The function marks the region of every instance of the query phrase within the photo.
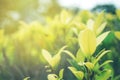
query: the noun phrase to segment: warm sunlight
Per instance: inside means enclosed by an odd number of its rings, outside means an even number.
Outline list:
[[[120,80],[120,0],[0,0],[0,80]]]

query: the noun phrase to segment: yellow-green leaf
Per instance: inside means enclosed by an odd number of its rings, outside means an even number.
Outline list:
[[[52,60],[52,56],[51,55],[47,50],[43,49],[42,52],[42,54],[48,63],[51,64],[50,60],[51,61]]]
[[[106,71],[102,71],[100,75],[98,76],[99,75],[95,76],[95,80],[108,80],[108,79],[111,75],[112,71],[110,70],[104,70]]]
[[[62,51],[69,55],[72,59],[76,60],[75,56],[69,51],[67,50]]]
[[[87,27],[92,30],[94,30],[94,21],[91,19],[87,21]]]
[[[90,62],[86,62],[85,64],[88,69],[91,70],[94,68],[94,64]]]
[[[73,74],[75,75],[78,80],[82,80],[84,76],[84,73],[81,71],[77,71],[77,69],[73,67],[68,67]]]
[[[54,68],[56,68],[59,63],[59,62],[61,58],[60,54],[55,54],[57,55],[53,56],[52,60],[50,61],[50,65]]]
[[[51,62],[50,60],[50,65],[54,68],[58,66],[56,65],[58,65],[61,58],[61,54],[67,46],[63,46],[58,52],[57,54],[53,56]]]
[[[107,51],[103,51],[96,59],[94,62],[95,65],[105,54],[106,54],[112,51],[108,50]]]
[[[99,26],[96,33],[98,35],[103,31],[106,26],[107,22],[105,22]]]
[[[95,52],[96,48],[96,37],[93,31],[87,28],[87,29],[84,30],[80,32],[79,36],[78,40],[79,38],[79,44],[82,51],[85,55],[85,56],[89,56],[93,54]]]
[[[120,41],[120,31],[116,31],[115,34],[115,35]]]
[[[58,76],[55,74],[50,74],[47,76],[48,80],[58,80]]]
[[[4,30],[2,29],[0,29],[0,44],[3,43],[4,39]]]
[[[31,77],[27,77],[22,80],[27,80]]]
[[[100,68],[107,64],[114,61],[110,60],[108,60],[106,61],[99,66],[99,68]]]
[[[110,32],[111,31],[108,31],[104,33],[97,37],[97,46],[105,39]]]
[[[76,61],[79,62],[84,62],[85,58],[85,56],[83,52],[79,49],[76,55]]]
[[[62,68],[59,72],[59,76],[61,80],[63,77],[64,68],[63,70]]]
[[[104,11],[102,11],[98,16],[95,21],[94,26],[94,30],[97,31],[98,28],[102,22],[104,18]],[[95,33],[96,33],[97,32],[95,32]]]

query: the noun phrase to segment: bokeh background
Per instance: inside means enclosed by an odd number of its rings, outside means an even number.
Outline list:
[[[87,14],[87,18],[90,18],[89,14],[99,12],[104,10],[106,14],[107,18],[106,17],[107,24],[108,22],[107,27],[105,30],[118,31],[120,31],[120,11],[116,11],[120,9],[120,0],[0,0],[0,29],[4,29],[4,33],[7,37],[8,38],[4,40],[6,41],[4,44],[0,43],[0,80],[21,80],[28,76],[32,78],[29,80],[47,80],[46,76],[47,76],[46,68],[43,67],[47,64],[46,63],[42,63],[41,58],[40,56],[38,60],[38,55],[35,55],[35,57],[33,57],[28,53],[33,53],[38,54],[41,52],[41,48],[45,48],[54,53],[60,49],[65,43],[65,42],[61,40],[55,42],[58,43],[62,42],[64,44],[55,45],[51,47],[52,41],[54,40],[49,32],[50,31],[46,32],[45,33],[41,31],[42,28],[37,28],[33,29],[33,31],[39,29],[37,30],[42,32],[39,32],[41,33],[49,36],[44,38],[47,40],[51,41],[51,43],[47,43],[47,47],[42,44],[42,41],[40,44],[44,46],[40,46],[36,43],[32,44],[31,45],[32,40],[31,37],[29,41],[26,40],[23,42],[16,42],[16,40],[12,39],[10,34],[14,34],[22,22],[23,27],[25,25],[27,25],[23,23],[24,22],[31,25],[28,26],[34,26],[37,24],[31,22],[38,21],[37,25],[39,26],[46,25],[46,23],[51,26],[54,26],[51,24],[47,23],[46,18],[50,17],[52,19],[55,15],[60,14],[62,10],[67,10],[71,12],[72,14],[76,15],[81,12],[81,14],[80,15],[85,17]],[[99,46],[98,51],[100,51],[102,47],[103,48],[109,49],[113,52],[112,54],[108,54],[103,60],[107,58],[108,59],[112,59],[114,62],[109,65],[111,65],[114,72],[114,77],[118,76],[118,80],[120,80],[120,40],[116,39],[114,33],[111,33],[104,41],[102,45]],[[29,35],[25,32],[27,32],[27,28],[23,29],[24,32],[21,32],[21,36],[25,35],[25,39]],[[39,33],[34,33],[33,35],[37,35],[32,37],[36,37],[35,40],[37,43],[38,34]],[[76,49],[70,48],[73,52],[79,47],[76,47]],[[66,64],[61,66],[69,65],[68,63],[64,63]],[[4,38],[0,36],[0,39]],[[65,80],[71,80],[66,78]],[[69,73],[68,69],[66,72]],[[13,43],[14,41],[14,46],[12,45]],[[73,42],[73,44],[75,44],[76,45],[77,44]],[[32,28],[31,29],[30,31],[32,31]],[[63,61],[61,62],[64,62],[64,58]],[[47,38],[50,37],[49,39]],[[41,47],[40,49],[38,48]],[[66,74],[65,77],[67,76]],[[51,21],[52,24],[52,20]]]

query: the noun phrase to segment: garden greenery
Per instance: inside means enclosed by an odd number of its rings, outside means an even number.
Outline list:
[[[72,74],[73,80],[117,80],[120,78],[114,76],[114,69],[110,64],[110,63],[114,63],[114,61],[108,58],[105,59],[106,55],[108,56],[113,54],[113,53],[112,49],[106,49],[105,47],[101,47],[107,38],[112,34],[114,34],[117,39],[120,40],[120,31],[117,31],[113,29],[110,29],[114,26],[109,26],[110,21],[111,21],[116,18],[120,21],[120,12],[118,9],[116,12],[116,16],[108,13],[106,13],[103,11],[99,13],[92,13],[88,11],[82,11],[75,15],[72,12],[64,10],[59,14],[57,15],[53,18],[50,17],[46,17],[46,21],[45,23],[41,23],[37,21],[28,24],[24,22],[20,21],[20,26],[16,28],[14,32],[12,32],[3,28],[0,29],[0,68],[3,73],[0,73],[0,79],[8,80],[6,79],[10,77],[10,80],[19,80],[24,78],[24,80],[28,80],[30,77],[30,80],[47,80],[45,79],[52,80],[63,80],[67,79],[72,80],[68,78],[70,77],[65,77],[65,74],[67,74],[66,69]],[[42,70],[45,70],[44,75],[47,75],[43,79],[40,75]],[[67,65],[63,64],[67,62]],[[47,71],[46,68],[50,68]],[[4,76],[8,76],[5,79]],[[31,72],[31,74],[28,73]],[[40,71],[39,69],[40,66]],[[10,73],[13,72],[12,74]],[[70,75],[69,73],[68,76]]]

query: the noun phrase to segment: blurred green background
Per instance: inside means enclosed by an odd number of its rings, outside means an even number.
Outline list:
[[[120,13],[119,6],[114,4],[111,4],[112,0],[111,1],[111,3],[103,4],[99,3],[87,10],[86,9],[76,5],[81,5],[79,4],[75,4],[80,2],[82,4],[82,2],[78,1],[74,4],[68,5],[70,6],[65,6],[64,1],[62,2],[55,0],[0,0],[0,30],[1,28],[0,35],[0,80],[21,80],[28,76],[32,78],[29,80],[47,80],[47,76],[46,67],[45,69],[46,62],[41,58],[43,58],[41,54],[41,49],[44,48],[53,53],[54,54],[63,46],[66,44],[70,45],[75,46],[75,48],[71,47],[67,48],[74,53],[75,53],[78,48],[78,47],[75,34],[73,34],[71,25],[72,26],[74,25],[78,30],[79,31],[80,30],[77,26],[82,24],[71,24],[75,21],[78,22],[86,23],[89,18],[93,18],[94,19],[97,14],[101,11],[105,10],[105,21],[107,21],[107,26],[104,31],[110,30],[111,32],[108,37],[104,40],[103,44],[99,46],[98,51],[97,49],[98,52],[103,48],[112,50],[112,54],[107,54],[103,60],[106,59],[112,59],[114,62],[109,65],[111,65],[114,72],[114,77],[118,77],[118,80],[120,79],[119,77],[120,73],[120,40],[115,37],[114,32],[116,31],[120,31]],[[61,17],[68,19],[72,16],[73,22],[69,23],[64,23],[65,21],[64,20],[59,23],[60,17],[55,15],[60,15],[62,10],[66,10],[70,13],[64,13],[69,16]],[[67,68],[65,67],[70,64],[68,62],[64,62],[65,58],[63,58],[62,63],[65,63],[59,67],[63,67]],[[67,78],[68,75],[65,75],[65,80],[73,80]],[[48,30],[45,28],[50,26],[52,28],[47,28]],[[66,73],[69,73],[69,70],[66,70]],[[120,1],[118,0],[116,1],[120,4]],[[59,26],[61,27],[56,28],[54,27]],[[87,6],[89,4],[83,4]],[[2,32],[2,29],[4,29],[4,32]],[[71,36],[75,36],[72,39]],[[31,28],[24,27],[27,26]],[[95,1],[92,0],[94,3]],[[67,0],[66,3],[67,5]],[[22,28],[20,27],[23,26]]]

